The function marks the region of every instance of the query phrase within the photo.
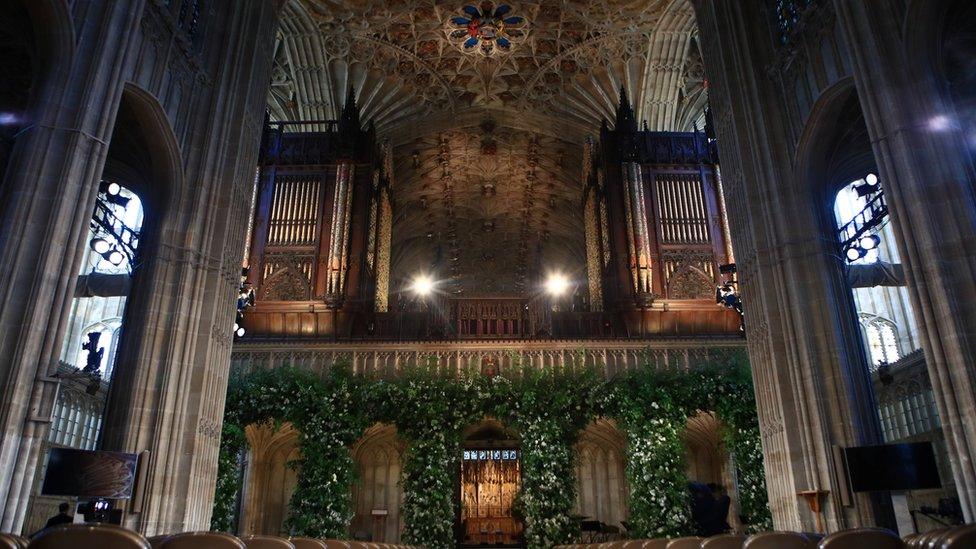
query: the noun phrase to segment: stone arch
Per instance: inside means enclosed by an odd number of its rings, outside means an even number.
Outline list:
[[[352,454],[357,470],[359,480],[353,487],[352,496],[354,515],[350,530],[353,536],[359,538],[367,537],[375,542],[399,543],[401,530],[401,517],[400,510],[403,497],[401,482],[403,458],[403,446],[398,438],[396,428],[388,424],[376,424],[368,429],[363,436],[352,448]],[[387,513],[373,515],[374,510]]]
[[[723,425],[713,411],[699,411],[694,415],[688,418],[682,435],[687,451],[686,472],[689,481],[705,484],[715,484],[723,488],[731,500],[727,521],[737,532],[741,524],[739,520],[737,488],[730,456],[725,448],[721,432]]]
[[[248,425],[244,431],[249,444],[240,531],[246,534],[277,535],[285,532],[284,523],[288,515],[289,503],[297,482],[297,470],[288,464],[300,458],[299,433],[290,422],[277,426],[269,422]]]
[[[798,142],[794,162],[796,167],[793,185],[800,185],[810,190],[821,211],[831,211],[833,196],[841,186],[860,177],[865,173],[876,170],[876,162],[852,77],[845,77],[824,90],[812,108]],[[832,216],[829,220],[823,219],[832,229],[834,223]]]
[[[117,356],[118,367],[110,390],[103,443],[108,448],[124,448],[121,438],[126,436],[119,427],[127,422],[126,416],[133,407],[143,407],[134,401],[145,396],[131,389],[141,377],[140,366],[146,362],[138,356],[154,341],[150,334],[156,329],[160,313],[159,294],[154,288],[160,284],[159,258],[173,256],[166,249],[183,250],[186,227],[182,226],[176,201],[184,189],[184,180],[181,151],[175,134],[162,106],[153,94],[135,84],[127,83],[123,88],[102,176],[123,178],[127,186],[140,197],[145,212],[138,250],[139,257],[148,259],[133,273],[131,289],[123,318],[123,331]]]
[[[626,462],[625,454],[626,438],[614,420],[601,418],[591,423],[581,432],[579,441],[576,445],[577,462],[576,466],[577,498],[574,513],[623,529],[621,523],[627,520],[629,510],[628,501],[630,493],[625,474]]]

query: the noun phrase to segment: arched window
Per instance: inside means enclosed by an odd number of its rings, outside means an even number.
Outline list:
[[[884,363],[890,364],[901,358],[898,343],[898,329],[894,323],[886,319],[861,314],[861,325],[866,339],[872,366],[876,367]]]
[[[107,180],[101,182],[89,226],[84,257],[79,272],[59,369],[64,388],[59,394],[49,439],[52,444],[91,449],[97,445],[107,391],[124,326],[125,309],[130,291],[133,272],[138,269],[138,247],[144,216],[142,201],[132,190],[115,181]]]
[[[907,353],[918,348],[917,327],[901,271],[900,258],[894,243],[894,236],[879,177],[869,173],[842,186],[835,195],[833,209],[837,229],[838,253],[843,255],[855,308],[860,322],[871,369],[875,370],[880,365],[894,363]]]

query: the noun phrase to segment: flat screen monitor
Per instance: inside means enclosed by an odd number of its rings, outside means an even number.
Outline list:
[[[137,454],[117,452],[83,450],[67,448],[51,448],[42,489],[43,495],[91,498],[126,499],[131,497],[133,485],[136,477]]]
[[[918,490],[940,488],[941,483],[932,444],[928,442],[919,442],[855,447],[845,448],[845,457],[851,488],[855,492]]]

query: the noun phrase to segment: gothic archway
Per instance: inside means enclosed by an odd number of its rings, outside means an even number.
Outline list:
[[[353,508],[355,513],[350,530],[354,538],[386,543],[399,543],[402,526],[400,510],[403,494],[401,483],[403,460],[403,447],[397,436],[396,427],[386,424],[377,424],[370,428],[354,446],[352,452],[353,458],[356,464],[359,480],[353,488]]]

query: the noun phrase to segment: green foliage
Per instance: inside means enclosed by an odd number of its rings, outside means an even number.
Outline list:
[[[688,417],[702,410],[713,410],[724,426],[723,440],[734,457],[742,515],[754,530],[770,527],[755,405],[744,352],[713,352],[709,359],[680,370],[646,366],[609,381],[585,367],[535,368],[515,364],[493,379],[471,372],[444,371],[432,363],[407,369],[392,379],[368,379],[336,366],[325,378],[290,368],[256,372],[233,380],[228,391],[213,526],[226,531],[232,527],[234,498],[240,487],[238,457],[245,448],[244,425],[268,421],[293,423],[300,434],[299,482],[292,498],[288,526],[294,534],[318,537],[344,537],[352,517],[350,487],[356,479],[350,448],[368,426],[378,422],[393,424],[406,444],[402,482],[403,492],[404,542],[433,549],[454,547],[455,483],[465,427],[491,416],[515,429],[521,437],[522,486],[516,504],[525,522],[526,546],[535,549],[573,541],[580,533],[571,513],[575,501],[574,448],[582,428],[598,417],[615,418],[627,436],[627,476],[631,488],[630,519],[633,536],[672,536],[690,533],[691,526],[682,434]]]

